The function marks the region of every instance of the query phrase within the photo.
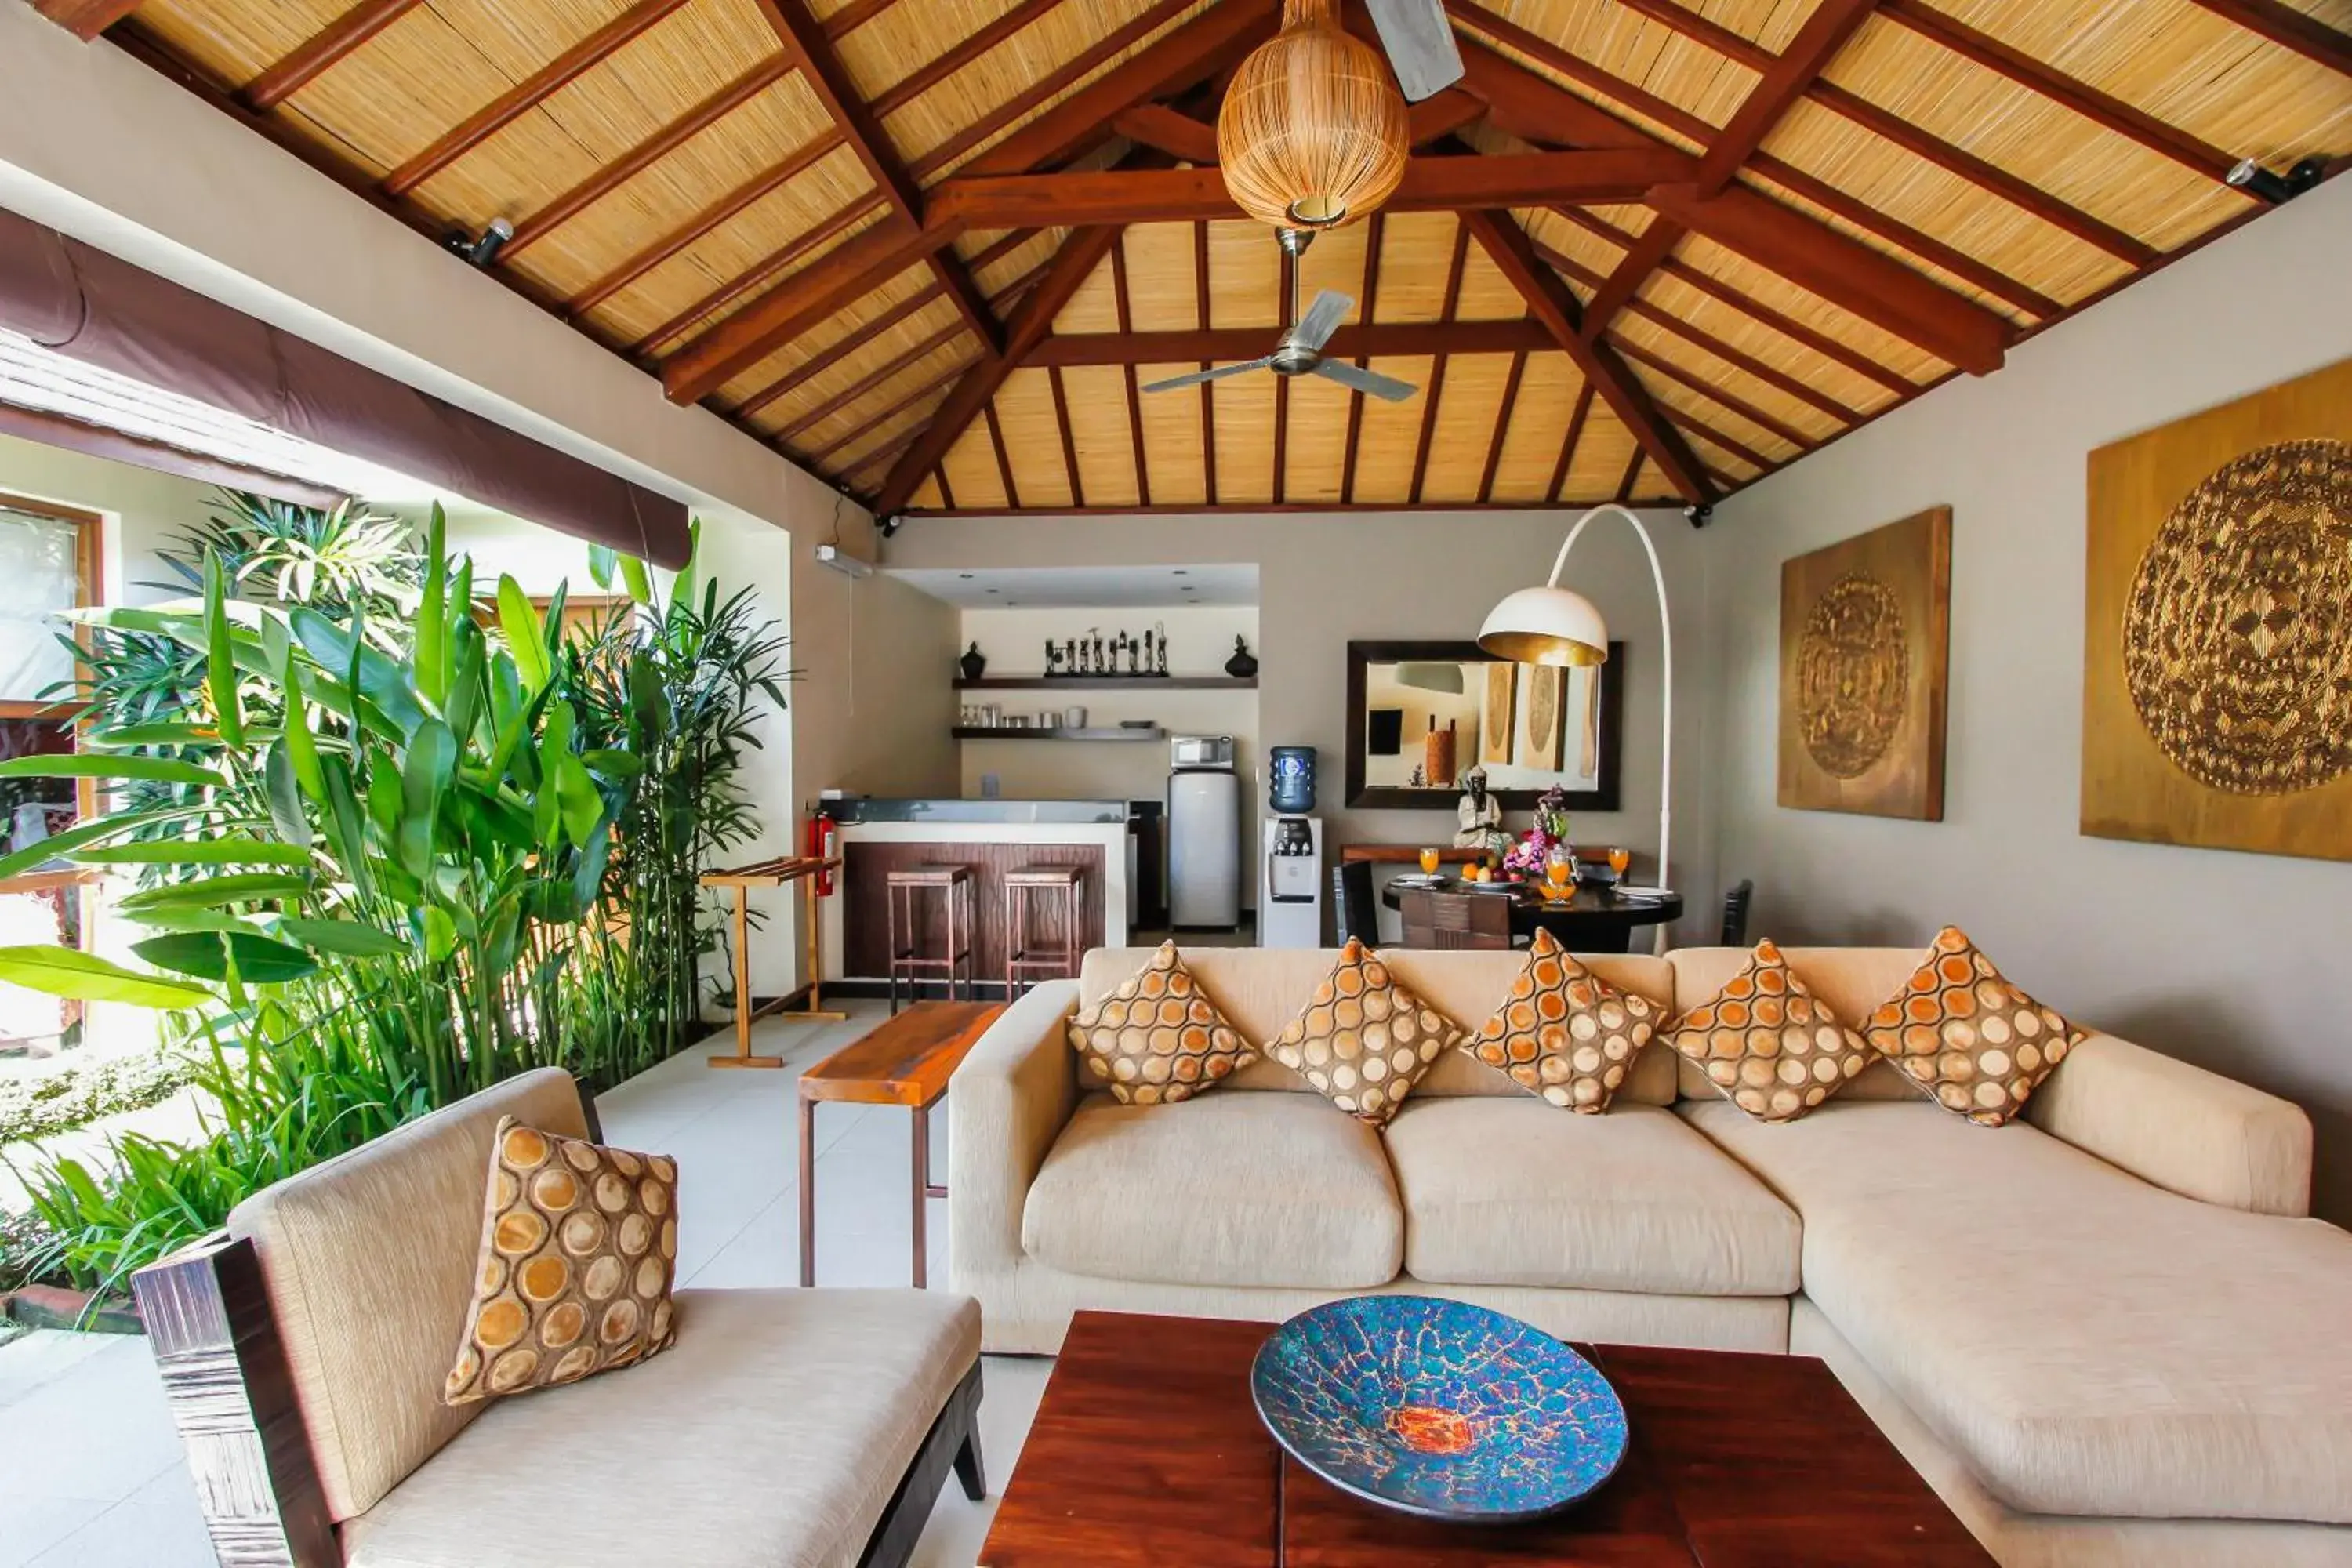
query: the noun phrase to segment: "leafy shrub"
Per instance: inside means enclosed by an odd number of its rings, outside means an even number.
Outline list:
[[[162,1101],[192,1079],[196,1064],[184,1053],[169,1047],[93,1058],[67,1054],[32,1074],[0,1079],[0,1145],[50,1138],[79,1128],[106,1116],[143,1109]]]

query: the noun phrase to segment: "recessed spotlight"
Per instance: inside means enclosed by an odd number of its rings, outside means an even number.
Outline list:
[[[1002,590],[995,587],[990,587],[986,589],[986,593],[990,595],[1000,595]]]
[[[962,580],[971,580],[975,574],[970,572],[959,573],[959,577]]]
[[[1183,576],[1188,574],[1186,569],[1173,569],[1171,574],[1177,576]]]

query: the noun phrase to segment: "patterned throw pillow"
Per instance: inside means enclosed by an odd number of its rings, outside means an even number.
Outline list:
[[[1091,1075],[1121,1103],[1141,1105],[1179,1102],[1212,1087],[1234,1071],[1256,1060],[1256,1053],[1232,1027],[1202,992],[1171,941],[1163,944],[1142,970],[1072,1020],[1069,1037]]]
[[[445,1402],[455,1405],[566,1383],[636,1362],[674,1343],[672,1292],[677,1247],[677,1169],[669,1157],[632,1153],[521,1126],[510,1116],[500,1119],[494,1138],[476,1291],[455,1365],[445,1384]]]
[[[1265,1048],[1269,1057],[1299,1073],[1340,1109],[1376,1127],[1388,1121],[1430,1064],[1461,1039],[1460,1028],[1393,980],[1384,963],[1351,938],[1330,973],[1319,984],[1308,1004]]]
[[[1937,935],[1927,957],[1899,994],[1875,1010],[1865,1032],[1866,1040],[1944,1107],[1983,1125],[1999,1127],[2019,1112],[2032,1093],[2086,1034],[2008,982],[1962,931],[1948,925]]]
[[[1713,1086],[1751,1116],[1768,1122],[1794,1121],[1822,1103],[1870,1064],[1873,1056],[1864,1042],[1809,992],[1770,941],[1759,942],[1748,965],[1712,999],[1681,1016],[1667,1037],[1675,1051],[1700,1068]]]
[[[1465,1047],[1478,1059],[1505,1072],[1523,1088],[1555,1105],[1591,1114],[1602,1113],[1632,1069],[1633,1062],[1655,1032],[1662,1010],[1647,997],[1618,992],[1562,950],[1549,931],[1538,928],[1528,961],[1502,1005]]]

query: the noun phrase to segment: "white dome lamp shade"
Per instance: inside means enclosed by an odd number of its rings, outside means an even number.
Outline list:
[[[1589,599],[1572,590],[1549,585],[1522,588],[1508,595],[1488,615],[1476,638],[1483,651],[1517,663],[1556,666],[1595,666],[1606,661],[1608,632],[1601,612]]]
[[[1656,591],[1661,626],[1662,747],[1658,840],[1659,888],[1669,886],[1674,680],[1671,620],[1663,571],[1653,541],[1638,516],[1625,508],[1611,502],[1587,511],[1570,528],[1546,584],[1517,589],[1500,601],[1486,617],[1477,637],[1478,647],[1496,658],[1527,664],[1579,667],[1597,666],[1607,661],[1609,637],[1604,617],[1589,598],[1559,584],[1570,552],[1587,526],[1606,513],[1621,517],[1633,528],[1643,546]],[[1657,928],[1658,950],[1664,952],[1669,931],[1663,923]]]

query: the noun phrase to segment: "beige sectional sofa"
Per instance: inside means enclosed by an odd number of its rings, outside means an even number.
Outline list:
[[[1820,1355],[1993,1553],[2008,1565],[2352,1564],[2352,1235],[2308,1216],[2310,1124],[2294,1105],[2105,1035],[2085,1040],[2010,1127],[1979,1128],[1926,1101],[1881,1065],[1801,1121],[1766,1126],[1723,1100],[1661,1043],[1646,1051],[1605,1117],[1577,1116],[1540,1102],[1464,1054],[1442,1058],[1384,1131],[1357,1123],[1270,1061],[1174,1107],[1124,1108],[1078,1080],[1066,1020],[1144,964],[1148,952],[1089,952],[1080,980],[1042,986],[1013,1005],[974,1048],[952,1083],[950,1198],[952,1285],[981,1300],[987,1350],[1051,1353],[1078,1308],[1275,1320],[1339,1295],[1402,1290],[1457,1297],[1507,1310],[1567,1338]],[[1334,962],[1332,952],[1207,948],[1184,954],[1199,983],[1248,1039],[1278,1033]],[[1505,994],[1523,953],[1404,951],[1384,954],[1399,981],[1473,1027]],[[1790,964],[1843,1018],[1857,1019],[1900,987],[1921,956],[1912,950],[1786,949]],[[1694,949],[1669,955],[1588,957],[1603,978],[1677,1011],[1712,995],[1747,960],[1739,950]]]

